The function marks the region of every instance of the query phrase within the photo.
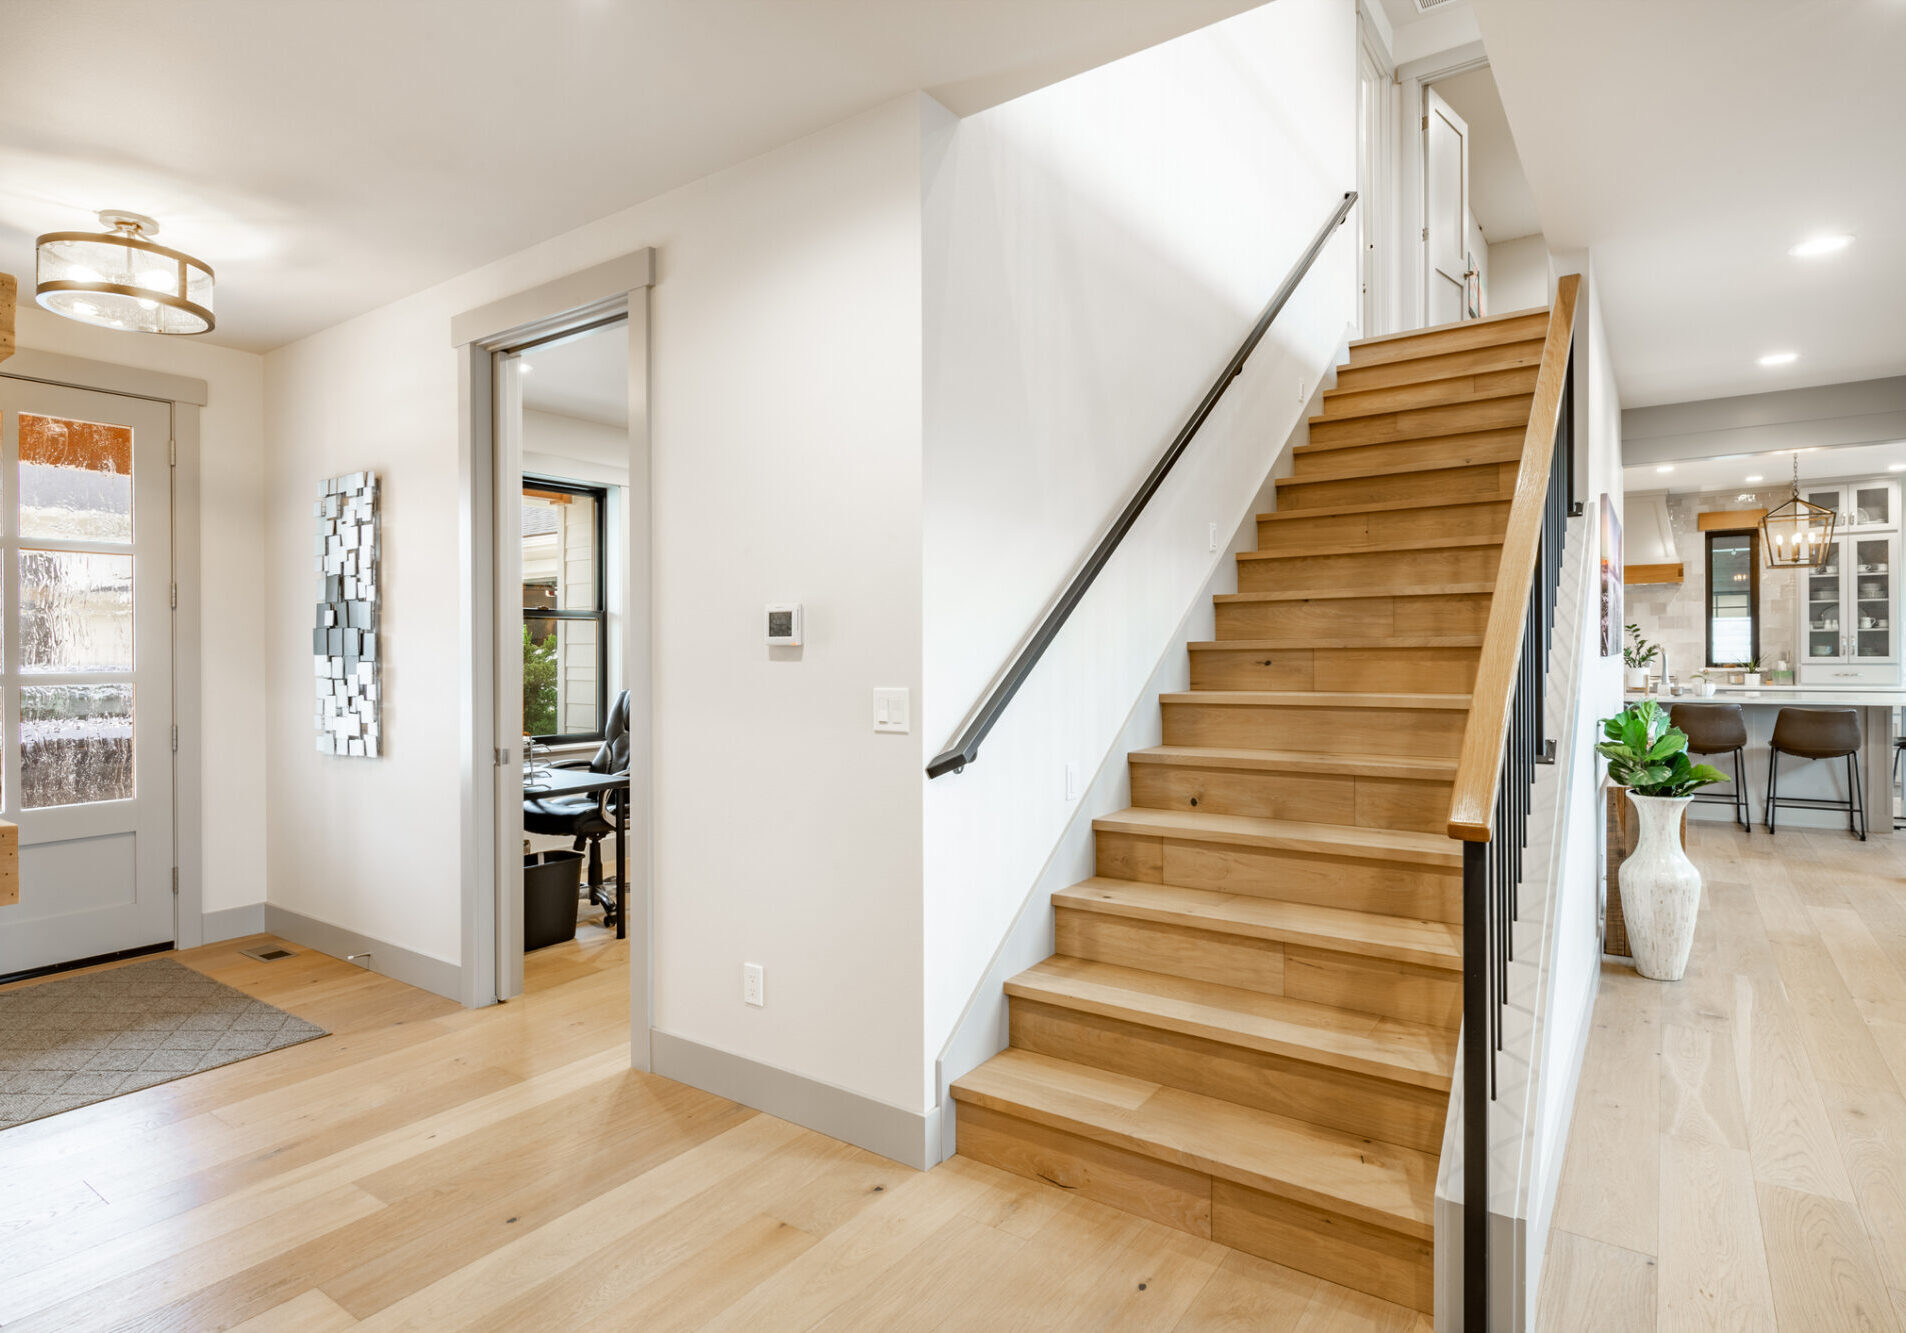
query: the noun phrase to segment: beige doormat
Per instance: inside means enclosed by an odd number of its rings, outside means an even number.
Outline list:
[[[0,993],[0,1130],[327,1035],[327,1031],[169,959],[154,959]]]

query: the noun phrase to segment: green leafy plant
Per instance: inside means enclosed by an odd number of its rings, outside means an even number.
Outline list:
[[[1712,766],[1693,763],[1686,752],[1687,734],[1669,723],[1666,713],[1653,700],[1634,704],[1602,722],[1604,740],[1595,748],[1608,759],[1610,780],[1633,790],[1637,795],[1651,797],[1680,797],[1708,784],[1727,781],[1726,775]]]
[[[1625,666],[1631,669],[1641,669],[1649,665],[1660,654],[1660,645],[1646,640],[1642,635],[1638,624],[1627,624],[1625,628],[1632,642],[1623,648],[1622,655]]]
[[[556,649],[558,636],[553,632],[539,644],[532,636],[526,624],[523,631],[523,731],[528,736],[546,736],[558,734],[558,702]]]

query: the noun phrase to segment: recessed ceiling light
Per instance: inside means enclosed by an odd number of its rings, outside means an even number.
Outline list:
[[[1764,476],[1760,474],[1745,476],[1745,482],[1750,483],[1757,483],[1764,481]]]
[[[1897,472],[1906,471],[1906,463],[1889,464],[1887,470],[1890,472]]]
[[[1810,238],[1790,247],[1789,254],[1793,256],[1807,258],[1824,256],[1838,252],[1850,246],[1854,238],[1845,234],[1829,234]]]
[[[531,373],[534,368],[530,363],[518,360],[519,372],[523,374]]]
[[[1791,351],[1781,351],[1767,354],[1758,358],[1758,364],[1763,367],[1776,367],[1791,364],[1798,359],[1798,353]]]
[[[1673,472],[1675,470],[1673,465],[1662,465],[1656,467],[1655,470],[1658,474],[1664,474]]]

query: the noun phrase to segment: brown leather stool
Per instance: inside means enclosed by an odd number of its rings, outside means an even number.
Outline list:
[[[1857,709],[1782,707],[1777,715],[1771,743],[1766,823],[1770,834],[1775,832],[1775,810],[1780,803],[1793,807],[1848,811],[1849,831],[1866,840],[1866,814],[1858,758],[1862,735]],[[1851,793],[1845,802],[1811,798],[1780,798],[1777,794],[1778,758],[1784,753],[1808,759],[1846,758]]]
[[[1670,724],[1687,734],[1689,754],[1703,756],[1732,753],[1734,760],[1733,790],[1731,794],[1713,793],[1694,795],[1694,801],[1732,805],[1738,826],[1751,833],[1751,812],[1744,777],[1744,751],[1748,737],[1741,705],[1734,703],[1674,704],[1670,710]]]

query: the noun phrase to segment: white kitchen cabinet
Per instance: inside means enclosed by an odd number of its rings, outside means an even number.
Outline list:
[[[1804,685],[1894,684],[1899,676],[1900,538],[1896,532],[1850,532],[1833,540],[1827,564],[1820,568],[1800,571],[1799,682]]]
[[[1835,515],[1835,534],[1892,530],[1899,527],[1899,483],[1885,479],[1872,479],[1864,481],[1802,485],[1800,494],[1808,502],[1831,510]]]

